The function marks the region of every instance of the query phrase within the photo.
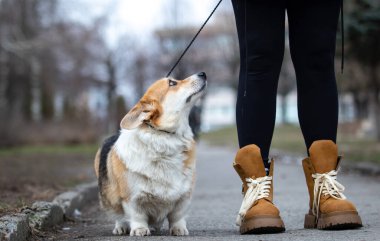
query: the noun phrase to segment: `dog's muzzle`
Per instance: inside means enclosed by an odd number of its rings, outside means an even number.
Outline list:
[[[186,103],[190,102],[193,96],[194,96],[200,93],[201,92],[203,92],[207,85],[207,77],[205,73],[204,72],[200,72],[200,73],[194,75],[190,77],[195,79],[193,83],[192,84],[193,89],[194,87],[194,92],[186,99]]]

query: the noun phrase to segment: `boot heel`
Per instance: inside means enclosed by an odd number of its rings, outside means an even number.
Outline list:
[[[315,216],[310,214],[306,214],[305,217],[304,224],[304,228],[307,229],[312,229],[317,228],[317,221]]]

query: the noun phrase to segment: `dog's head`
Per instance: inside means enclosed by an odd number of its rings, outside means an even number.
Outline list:
[[[172,78],[164,78],[159,80],[152,84],[144,95],[140,100],[126,115],[122,120],[120,125],[122,129],[134,129],[139,127],[145,123],[158,130],[170,132],[175,132],[184,125],[188,125],[188,116],[197,99],[201,97],[207,84],[205,73],[202,72],[191,76],[183,80],[176,80]]]

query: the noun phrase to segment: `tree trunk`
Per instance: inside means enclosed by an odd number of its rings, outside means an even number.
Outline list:
[[[371,104],[373,111],[373,118],[374,128],[376,132],[376,140],[379,141],[380,141],[380,104],[379,95],[379,91],[375,90],[373,90],[372,98],[372,106]]]
[[[0,113],[2,113],[4,114],[0,117],[0,122],[1,120],[1,119],[5,119],[4,117],[7,112],[7,107],[8,109],[6,95],[7,82],[9,81],[7,78],[9,69],[7,65],[8,57],[5,52],[1,48],[0,51]]]
[[[134,83],[136,90],[136,94],[137,94],[135,103],[137,103],[144,94],[145,92],[145,85],[147,66],[147,60],[143,53],[139,53],[135,61],[135,65],[138,66],[135,70],[136,71],[134,74]]]
[[[360,93],[356,91],[352,91],[351,93],[353,96],[354,107],[355,113],[355,118],[357,121],[361,121],[367,118],[368,118],[368,109],[369,107],[368,94],[365,95]]]
[[[288,124],[287,113],[288,115],[288,104],[287,106],[288,95],[280,95],[281,101],[281,120],[282,124]]]
[[[374,106],[375,123],[376,133],[376,140],[379,141],[380,141],[380,107],[378,97],[377,100]]]
[[[54,115],[54,94],[49,82],[48,84],[46,80],[45,82],[41,83],[41,98],[40,96],[41,115],[42,119],[48,121],[53,119]]]
[[[371,99],[373,111],[374,125],[374,126],[376,133],[376,140],[380,142],[380,95],[379,97],[380,91],[380,87],[377,81],[377,75],[376,71],[377,71],[376,65],[372,65],[370,71],[370,75],[372,87],[372,94]]]
[[[112,54],[110,54],[107,58],[105,63],[107,70],[108,75],[107,90],[108,112],[108,119],[107,124],[108,122],[107,129],[108,133],[113,133],[119,129],[119,121],[121,120],[117,120],[116,105],[116,69]]]

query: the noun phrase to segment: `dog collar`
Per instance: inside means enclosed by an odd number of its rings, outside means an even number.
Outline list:
[[[145,122],[146,125],[152,129],[158,131],[164,132],[170,134],[174,134],[177,132],[172,132],[156,128],[157,127],[152,126],[149,122]]]

